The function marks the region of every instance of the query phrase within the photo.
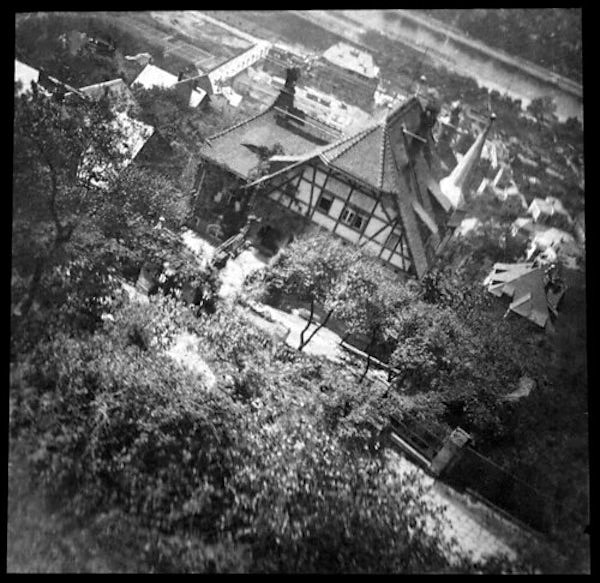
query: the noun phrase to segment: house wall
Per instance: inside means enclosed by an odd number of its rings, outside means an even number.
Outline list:
[[[383,201],[382,194],[358,183],[340,172],[334,171],[318,161],[312,161],[294,168],[275,177],[268,182],[259,196],[304,218],[306,224],[310,222],[325,228],[335,234],[370,251],[393,268],[407,272],[412,270],[412,263],[400,221],[395,210]]]
[[[261,59],[266,57],[271,47],[270,43],[263,41],[255,45],[248,50],[224,63],[209,73],[208,76],[213,84],[223,83],[246,69]]]

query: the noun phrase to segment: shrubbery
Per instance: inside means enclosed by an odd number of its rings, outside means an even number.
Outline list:
[[[440,541],[425,530],[425,516],[435,512],[417,501],[416,484],[402,478],[389,482],[381,460],[345,451],[338,439],[324,431],[310,402],[321,379],[330,385],[334,378],[300,356],[299,363],[283,359],[275,346],[235,317],[222,312],[198,321],[173,300],[156,298],[148,305],[126,304],[115,309],[103,329],[85,339],[62,335],[42,344],[20,365],[21,379],[14,379],[11,395],[11,434],[29,448],[29,460],[46,489],[58,500],[69,500],[70,509],[83,518],[104,520],[104,530],[121,529],[144,540],[144,557],[154,570],[306,570],[410,571],[447,564]],[[220,381],[214,389],[206,388],[199,377],[181,368],[164,354],[176,332],[188,329],[200,335],[203,354],[212,364]],[[226,374],[246,371],[247,389],[254,392],[254,399],[240,398],[229,386]],[[293,378],[304,384],[303,401],[292,398]],[[140,344],[130,332],[137,328],[147,340]],[[236,557],[234,566],[224,558],[224,547]],[[231,346],[225,346],[226,337],[234,339]],[[243,362],[244,352],[254,364]]]

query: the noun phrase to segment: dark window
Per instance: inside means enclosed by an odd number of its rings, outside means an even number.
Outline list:
[[[327,214],[331,208],[333,200],[333,196],[325,193],[322,193],[317,204],[317,209]]]
[[[357,230],[362,231],[366,224],[368,220],[368,216],[357,209],[348,206],[343,209],[340,220],[347,225]]]

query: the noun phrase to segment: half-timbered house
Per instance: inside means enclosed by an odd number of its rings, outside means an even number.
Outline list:
[[[451,230],[448,223],[454,207],[438,186],[442,171],[431,135],[431,128],[435,119],[435,110],[413,97],[382,120],[350,137],[343,138],[296,159],[274,156],[271,161],[284,167],[250,184],[249,188],[260,188],[255,194],[255,213],[263,217],[263,227],[279,231],[281,243],[300,231],[323,227],[346,240],[369,250],[394,269],[421,277],[427,271],[439,247]]]
[[[293,91],[283,92],[273,106],[261,114],[211,138],[211,145],[204,148],[203,155],[207,161],[216,162],[237,180],[237,191],[251,211],[262,219],[255,236],[256,244],[274,252],[300,233],[323,228],[374,253],[384,263],[395,270],[422,278],[462,217],[460,205],[447,195],[462,189],[465,177],[473,167],[488,129],[461,161],[460,182],[452,173],[445,182],[446,189],[440,188],[440,182],[446,173],[437,154],[432,132],[439,109],[435,102],[412,97],[381,120],[349,136],[334,138],[330,132],[298,114],[293,106]],[[262,161],[267,174],[249,181],[260,160],[256,150],[258,142],[262,146],[281,144],[284,155],[272,155]]]

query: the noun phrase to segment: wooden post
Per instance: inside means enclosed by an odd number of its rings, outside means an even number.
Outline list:
[[[430,469],[434,475],[439,476],[457,462],[463,448],[472,437],[458,426],[446,439],[442,448],[435,456],[431,462]]]

